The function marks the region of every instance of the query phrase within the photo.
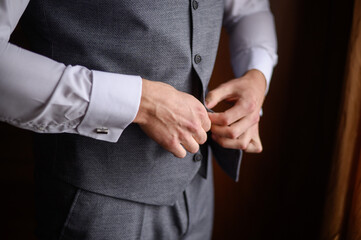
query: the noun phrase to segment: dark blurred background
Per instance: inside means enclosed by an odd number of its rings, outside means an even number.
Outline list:
[[[236,184],[215,165],[216,204],[214,232],[214,239],[240,239],[244,240],[261,239],[321,239],[320,233],[324,219],[324,210],[327,190],[339,119],[339,114],[347,53],[353,13],[353,1],[349,0],[271,0],[271,5],[276,21],[279,49],[279,62],[274,72],[270,90],[264,105],[264,114],[261,120],[261,135],[265,151],[260,154],[246,154],[242,162],[240,180]],[[32,137],[30,132],[15,128],[0,122],[0,188],[1,192],[0,205],[1,218],[0,239],[34,239],[33,230],[35,225],[34,218]],[[233,77],[229,60],[227,33],[223,31],[211,88]],[[27,44],[21,35],[21,30],[17,29],[10,40],[20,45]]]

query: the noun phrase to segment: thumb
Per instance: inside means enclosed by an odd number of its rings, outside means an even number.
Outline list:
[[[250,142],[250,143],[245,150],[245,152],[254,153],[259,153],[263,151],[263,148],[259,133],[258,124],[252,128],[255,128],[255,132],[252,134],[254,135]]]
[[[260,139],[255,139],[257,140],[252,139],[250,143],[245,150],[245,152],[252,153],[261,153],[263,151],[263,147]]]
[[[229,97],[230,97],[231,93],[231,89],[227,87],[228,86],[223,84],[208,93],[205,99],[205,101],[206,107],[210,109],[214,107],[220,102]]]

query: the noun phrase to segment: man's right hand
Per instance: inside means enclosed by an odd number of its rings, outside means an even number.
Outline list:
[[[182,158],[186,156],[186,150],[192,153],[196,153],[199,148],[199,144],[203,144],[207,140],[207,136],[206,132],[210,130],[211,123],[206,110],[199,100],[189,94],[177,90],[173,87],[167,84],[160,82],[156,82],[142,79],[142,97],[137,115],[133,122],[139,124],[143,131],[151,138],[167,150],[172,153],[177,157]]]

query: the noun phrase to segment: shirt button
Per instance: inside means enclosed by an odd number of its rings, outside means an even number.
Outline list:
[[[192,5],[194,10],[197,10],[199,6],[199,5],[198,1],[194,0],[193,1]]]
[[[199,64],[202,60],[201,56],[198,54],[197,53],[194,57],[194,62],[197,64]]]
[[[201,161],[203,157],[201,153],[196,153],[193,157],[193,161],[196,162],[197,162]]]

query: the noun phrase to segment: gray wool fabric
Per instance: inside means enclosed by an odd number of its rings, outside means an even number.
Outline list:
[[[203,102],[205,94],[212,71],[216,56],[223,15],[223,0],[200,0],[198,9],[194,11],[191,0],[173,0],[151,1],[137,0],[129,1],[109,0],[105,1],[87,0],[70,1],[48,0],[31,0],[22,20],[25,31],[29,33],[30,44],[33,51],[69,65],[82,65],[90,69],[126,74],[139,75],[147,79],[167,83],[179,90],[193,95]],[[172,205],[176,203],[199,170],[201,163],[198,158],[203,153],[189,154],[183,159],[178,159],[164,149],[151,139],[135,124],[131,124],[124,131],[117,143],[110,143],[72,134],[37,135],[35,142],[35,153],[38,171],[45,171],[62,180],[84,190],[115,198],[155,205]],[[232,178],[237,179],[240,162],[241,152],[237,150],[227,150],[214,143],[210,143],[220,165]]]
[[[54,177],[45,173],[36,173],[37,221],[38,219],[36,234],[39,240],[97,240],[101,239],[112,240],[211,240],[213,220],[213,192],[212,167],[210,163],[207,173],[210,178],[204,179],[200,174],[196,175],[178,200],[172,205],[152,205],[111,197],[77,188]],[[206,160],[211,161],[211,156]]]

